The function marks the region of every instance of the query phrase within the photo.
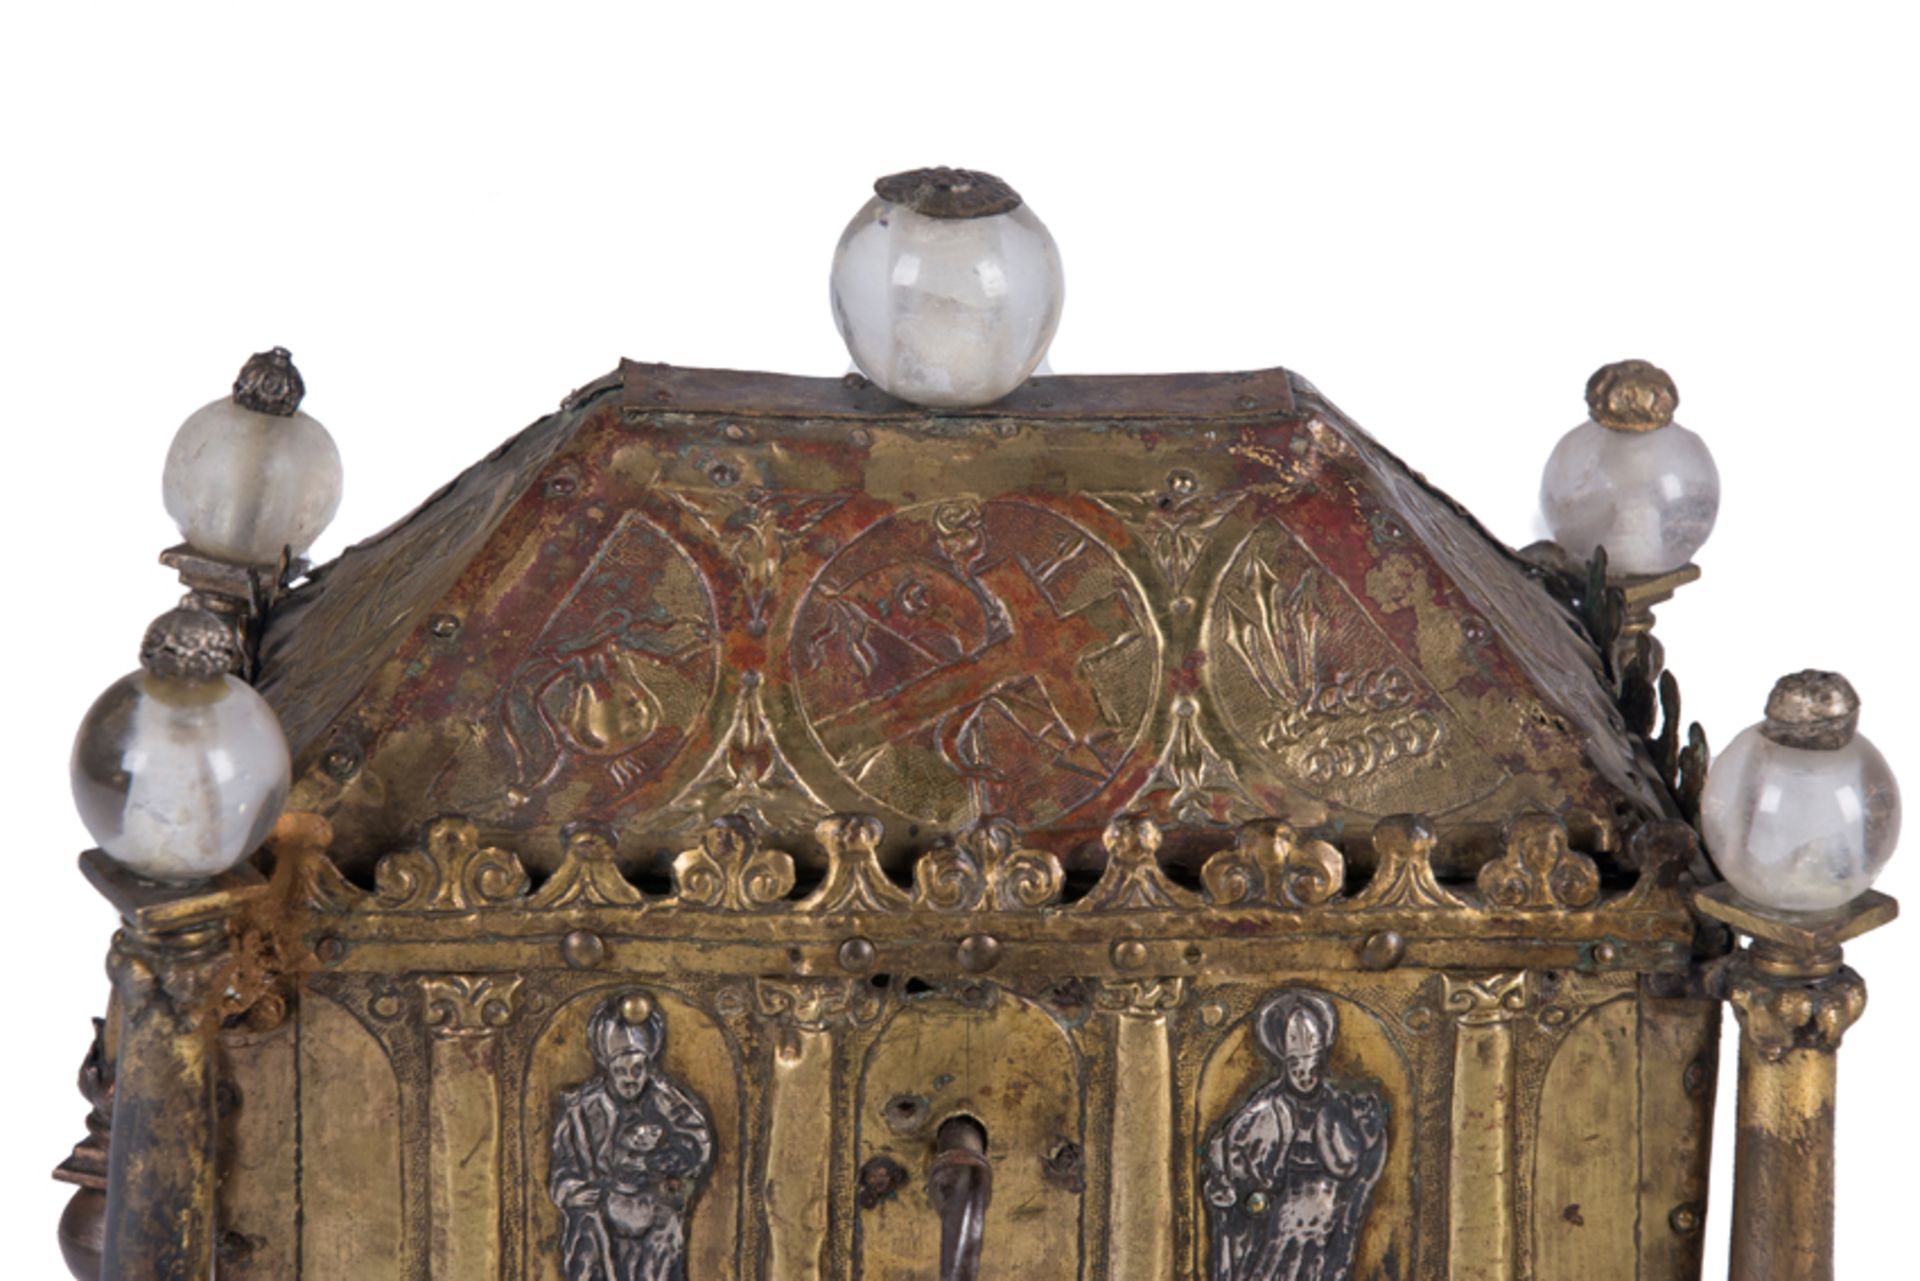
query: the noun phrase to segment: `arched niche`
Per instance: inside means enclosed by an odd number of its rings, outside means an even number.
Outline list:
[[[1611,1281],[1619,1275],[1621,1242],[1634,1240],[1639,1209],[1640,1159],[1640,1045],[1637,1001],[1630,993],[1590,1011],[1569,1028],[1550,1061],[1541,1090],[1534,1153],[1533,1243],[1536,1275],[1563,1281]]]
[[[1411,1069],[1383,1022],[1370,1011],[1342,997],[1307,984],[1287,984],[1264,991],[1248,1013],[1227,1029],[1202,1067],[1194,1097],[1192,1172],[1196,1276],[1210,1276],[1211,1226],[1203,1190],[1207,1143],[1213,1132],[1257,1090],[1284,1071],[1260,1046],[1254,1035],[1254,1020],[1272,997],[1287,989],[1311,992],[1330,1001],[1338,1016],[1338,1031],[1325,1068],[1328,1084],[1347,1090],[1375,1086],[1384,1098],[1387,1124],[1387,1156],[1362,1220],[1351,1277],[1401,1277],[1411,1274],[1417,1235],[1414,1207],[1416,1156],[1415,1093]]]
[[[580,993],[557,1007],[531,1045],[522,1101],[526,1215],[526,1276],[537,1281],[565,1281],[560,1258],[563,1217],[548,1195],[556,1104],[562,1094],[593,1078],[597,1070],[587,1039],[587,1024],[596,1006],[610,994],[642,990],[652,997],[665,1018],[666,1036],[662,1065],[667,1073],[704,1103],[715,1133],[714,1163],[687,1211],[687,1275],[720,1281],[740,1275],[739,1245],[742,1234],[740,1202],[742,1128],[738,1054],[729,1038],[710,1016],[670,989],[643,983],[615,983]]]
[[[307,988],[298,1002],[300,1173],[302,1235],[300,1276],[317,1281],[377,1281],[402,1277],[405,1249],[402,1194],[400,1093],[396,1074],[382,1045],[352,1013],[334,1001]]]

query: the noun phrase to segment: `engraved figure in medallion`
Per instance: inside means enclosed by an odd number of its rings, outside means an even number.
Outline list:
[[[1268,999],[1255,1016],[1254,1032],[1259,1045],[1282,1069],[1281,1075],[1258,1088],[1208,1136],[1202,1185],[1212,1229],[1209,1281],[1347,1281],[1351,1276],[1359,1232],[1387,1155],[1385,1102],[1376,1083],[1339,1087],[1328,1082],[1325,1065],[1338,1036],[1337,1013],[1325,995],[1289,988]]]
[[[844,780],[879,802],[921,820],[957,828],[993,815],[1027,826],[1048,823],[1093,799],[1122,770],[1136,749],[1159,685],[1159,643],[1144,597],[1115,552],[1068,517],[1038,503],[1005,497],[983,500],[959,498],[897,511],[864,530],[834,554],[802,596],[793,621],[792,662],[799,702],[813,735]]]
[[[714,1161],[714,1129],[702,1101],[660,1066],[666,1031],[663,1014],[646,993],[634,991],[609,997],[594,1010],[586,1032],[598,1070],[593,1078],[560,1096],[556,1103],[549,1194],[564,1216],[561,1250],[562,1270],[568,1281],[685,1281],[687,1210]]]

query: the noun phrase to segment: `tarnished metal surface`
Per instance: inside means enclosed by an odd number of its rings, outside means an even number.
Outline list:
[[[1003,180],[988,173],[942,166],[902,172],[880,178],[874,184],[875,193],[889,202],[905,205],[928,217],[954,219],[981,217],[1010,212],[1022,203],[1021,197]]]
[[[835,1278],[936,1274],[943,1225],[929,1194],[944,1126],[978,1127],[982,1274],[1186,1281],[1258,1275],[1269,1246],[1335,1274],[1395,1281],[1599,1276],[1678,1281],[1696,1274],[1718,1002],[1700,999],[1701,955],[1725,948],[1692,914],[1704,861],[1672,795],[1705,760],[1678,745],[1678,695],[1645,648],[1615,666],[1625,594],[1522,562],[1288,373],[1036,380],[997,407],[942,415],[899,405],[863,383],[630,365],[578,393],[393,530],[350,551],[269,609],[260,682],[289,725],[300,782],[262,865],[187,897],[143,891],[96,855],[85,866],[136,932],[193,944],[145,963],[199,1021],[156,1024],[150,1001],[124,1020],[121,1090],[140,1100],[191,1089],[177,1134],[137,1128],[120,1177],[124,1239],[165,1245],[141,1197],[174,1195],[189,1267],[217,1248],[224,1275],[540,1278]],[[611,1027],[688,1103],[671,1126],[619,1092]],[[1303,1139],[1277,1164],[1255,1132],[1284,1113]],[[701,1135],[699,1158],[653,1169],[668,1128]],[[1263,1016],[1288,1001],[1315,1011],[1260,1035]],[[1793,1021],[1759,989],[1744,1017]],[[1309,1243],[1323,1201],[1344,1235]],[[178,1072],[157,1057],[166,1044],[195,1050]]]
[[[902,405],[855,381],[626,365],[617,398],[604,383],[537,425],[401,526],[322,569],[272,616],[260,686],[286,719],[298,759],[295,805],[329,817],[352,875],[434,813],[461,812],[537,870],[558,865],[565,824],[593,820],[614,833],[621,861],[663,876],[665,854],[714,818],[737,812],[817,867],[807,834],[820,814],[863,809],[887,819],[889,866],[917,839],[1002,817],[1070,864],[1117,809],[1140,808],[1164,823],[1176,848],[1264,813],[1365,830],[1383,814],[1422,811],[1453,833],[1529,808],[1614,820],[1671,809],[1644,751],[1613,708],[1595,653],[1523,565],[1285,371],[1237,375],[1039,379],[991,409],[939,415]]]

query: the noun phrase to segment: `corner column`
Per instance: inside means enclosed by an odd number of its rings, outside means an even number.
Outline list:
[[[234,914],[265,887],[258,873],[247,867],[200,886],[164,887],[138,879],[96,851],[82,856],[82,871],[123,916],[107,960],[118,1016],[103,1248],[102,1275],[120,1281],[204,1281],[212,1275],[215,1243],[217,1038],[223,1013],[223,980],[230,962],[229,929]]]
[[[1837,1053],[1844,1034],[1866,1008],[1866,987],[1859,975],[1844,966],[1840,943],[1894,919],[1897,903],[1873,891],[1845,907],[1824,913],[1780,913],[1742,900],[1726,885],[1717,885],[1695,896],[1696,907],[1751,937],[1751,945],[1734,955],[1725,973],[1725,994],[1740,1024],[1732,1237],[1729,1269],[1731,1281],[1834,1281],[1834,1190]]]

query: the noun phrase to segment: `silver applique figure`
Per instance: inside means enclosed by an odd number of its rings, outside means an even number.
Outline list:
[[[1359,1233],[1387,1155],[1385,1103],[1376,1084],[1337,1088],[1326,1080],[1325,1064],[1338,1036],[1338,1017],[1329,998],[1310,991],[1288,988],[1269,998],[1255,1015],[1255,1036],[1262,1049],[1284,1070],[1257,1089],[1209,1135],[1202,1183],[1212,1231],[1209,1281],[1349,1281]]]
[[[663,1015],[646,992],[628,992],[603,1000],[589,1020],[587,1035],[598,1070],[592,1079],[561,1095],[556,1103],[549,1194],[565,1218],[560,1257],[566,1281],[685,1281],[687,1210],[714,1161],[714,1129],[702,1101],[659,1066],[666,1033]]]

